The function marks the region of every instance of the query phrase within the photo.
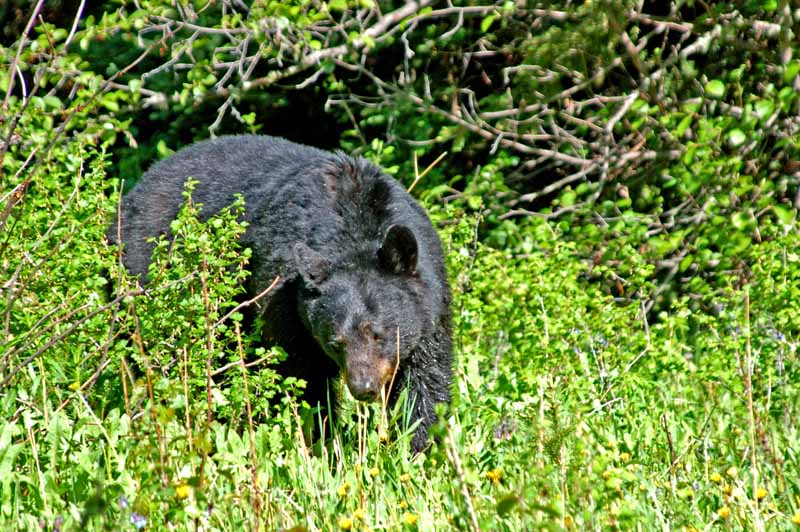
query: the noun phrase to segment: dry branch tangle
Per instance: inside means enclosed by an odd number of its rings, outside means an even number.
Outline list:
[[[185,70],[196,67],[191,44],[204,35],[222,36],[226,42],[216,48],[211,66],[220,78],[201,98],[221,98],[217,117],[211,127],[212,134],[228,112],[238,119],[237,100],[239,93],[256,90],[293,78],[294,86],[301,89],[318,82],[331,65],[371,78],[378,96],[334,95],[328,105],[380,106],[389,107],[404,99],[426,114],[437,116],[491,144],[491,154],[501,148],[521,157],[520,171],[536,190],[512,201],[507,207],[549,195],[579,181],[608,182],[625,173],[636,172],[657,159],[675,159],[682,149],[654,116],[643,116],[644,124],[637,129],[630,127],[639,101],[675,108],[680,102],[663,102],[664,86],[683,60],[707,54],[724,39],[723,31],[755,32],[769,39],[779,39],[782,27],[772,22],[744,20],[742,16],[732,12],[711,26],[684,22],[675,14],[661,18],[642,12],[642,5],[619,15],[620,28],[609,33],[621,55],[605,57],[599,53],[581,70],[556,62],[540,64],[521,52],[492,79],[484,71],[484,80],[495,92],[505,91],[508,96],[507,108],[493,107],[476,96],[476,88],[461,80],[452,80],[453,98],[447,104],[433,98],[424,73],[407,64],[417,53],[410,35],[420,28],[444,21],[435,40],[444,47],[469,18],[496,17],[508,22],[525,21],[506,42],[481,39],[472,45],[457,43],[464,60],[463,70],[483,60],[502,60],[502,55],[542,38],[537,31],[556,26],[566,32],[577,24],[591,25],[584,11],[528,9],[522,1],[513,5],[443,6],[432,0],[410,1],[385,14],[373,6],[336,12],[301,27],[277,16],[249,19],[245,12],[236,28],[206,27],[197,24],[197,15],[185,10],[176,18],[150,17],[139,38],[155,33],[170,41],[171,57],[156,69],[142,75],[143,80],[166,69]],[[377,55],[375,50],[389,43],[403,47],[405,63],[396,65],[395,79],[379,78],[371,70],[366,58]],[[142,88],[146,105],[160,105],[180,98]],[[529,90],[527,80],[535,80],[539,87],[560,88],[546,93]],[[666,145],[654,149],[644,139],[659,137]],[[660,45],[665,51],[660,55],[647,52]],[[308,9],[321,9],[326,4],[309,4]],[[539,173],[550,176],[537,185]],[[228,10],[239,4],[226,2]],[[678,36],[670,45],[668,35]],[[257,66],[262,73],[253,79]],[[295,79],[310,70],[304,79]]]

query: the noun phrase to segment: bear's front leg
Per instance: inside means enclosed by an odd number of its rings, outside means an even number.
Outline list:
[[[421,342],[417,348],[410,353],[407,363],[398,373],[396,383],[397,390],[392,394],[394,403],[399,395],[400,389],[404,384],[408,388],[407,406],[411,408],[410,423],[420,422],[412,440],[412,448],[414,452],[421,452],[428,446],[428,428],[436,422],[435,405],[439,403],[450,404],[450,387],[452,383],[452,348],[450,336],[442,329]]]

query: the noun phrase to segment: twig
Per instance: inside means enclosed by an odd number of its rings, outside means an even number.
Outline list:
[[[6,386],[16,374],[50,348],[76,331],[84,323],[95,316],[110,309],[124,299],[123,298],[144,294],[144,290],[135,290],[117,297],[111,302],[88,314],[79,320],[60,334],[53,338],[18,365],[0,382],[0,391]],[[0,369],[0,375],[5,368],[5,367]]]
[[[609,120],[604,129],[607,134],[612,134],[614,125],[628,112],[640,94],[637,90],[628,95],[623,104]]]
[[[446,437],[447,447],[447,454],[453,465],[460,481],[461,489],[467,508],[470,519],[471,529],[475,532],[480,532],[480,527],[471,498],[467,483],[466,477],[463,470],[456,446],[452,438],[452,435],[449,430]]]
[[[235,313],[248,306],[256,302],[268,294],[280,281],[280,276],[277,276],[268,287],[252,298],[239,304],[214,323],[212,327],[215,329]]]
[[[237,321],[234,325],[240,364],[243,380],[245,404],[246,407],[251,458],[252,492],[253,520],[251,526],[251,530],[258,530],[261,520],[260,516],[261,512],[261,501],[259,484],[258,479],[258,463],[255,440],[255,434],[253,420],[253,414],[249,396],[249,388],[240,328],[240,324]],[[267,529],[274,528],[267,522]]]
[[[50,223],[46,231],[25,253],[26,257],[31,256],[42,244],[48,240],[53,231],[72,204],[80,189],[83,171],[83,160],[80,166],[79,173],[75,180],[75,184],[72,192],[56,216]],[[18,280],[27,261],[23,258],[19,262],[9,282],[9,291],[6,303],[4,331],[4,337],[8,338],[10,334],[10,318],[14,305],[22,287],[18,285]],[[30,182],[22,182],[22,187],[20,191],[26,190]],[[53,250],[50,253],[51,256],[59,246],[53,246]],[[42,261],[35,266],[37,270],[41,267]],[[20,200],[23,194],[19,194]],[[9,206],[13,203],[9,201]],[[69,233],[70,237],[73,233]]]
[[[84,9],[86,0],[81,0],[72,24],[70,31],[66,40],[63,46],[64,49],[67,49],[72,41],[77,30],[80,19]]]
[[[677,482],[675,474],[675,468],[677,464],[677,460],[672,438],[672,436],[667,419],[666,414],[662,414],[660,419],[662,427],[666,435],[670,457],[669,474],[673,493],[677,487]]]
[[[155,396],[153,385],[152,365],[144,347],[141,334],[141,322],[134,310],[135,330],[132,339],[139,352],[139,354],[145,363],[145,372],[147,392],[150,404],[149,412],[156,434],[158,444],[161,479],[163,485],[167,485],[166,470],[166,443],[163,430],[157,414]]]
[[[72,334],[82,326],[85,322],[117,305],[126,298],[139,296],[155,291],[159,291],[168,289],[175,285],[185,281],[194,274],[190,274],[179,279],[171,281],[163,286],[152,289],[145,290],[141,288],[129,291],[118,296],[108,303],[86,315],[70,326],[60,334],[50,340],[33,354],[28,357],[14,368],[0,383],[0,391],[6,386],[16,374],[50,348]],[[20,352],[27,346],[20,346],[3,356],[4,365],[0,369],[0,376],[10,364],[11,357],[15,354]],[[85,307],[85,306],[70,313],[69,316],[73,315]]]
[[[240,361],[232,361],[225,365],[216,369],[212,374],[212,376],[216,377],[220,375],[237,366],[241,365]],[[244,364],[244,368],[249,368],[257,366],[266,361],[272,360],[270,356],[264,356],[252,361]]]
[[[211,425],[213,417],[212,386],[213,387],[212,369],[213,361],[213,345],[214,341],[213,328],[210,323],[211,308],[208,287],[208,263],[206,250],[204,248],[202,266],[200,273],[201,287],[201,292],[205,314],[206,336],[206,415],[206,423],[205,430],[207,435],[211,435]],[[201,463],[198,475],[198,487],[204,488],[204,474],[209,452],[207,446],[203,446]]]
[[[417,156],[415,151],[414,153],[414,157],[415,179],[406,191],[410,193],[419,181],[432,169],[449,153],[445,151],[438,156],[435,160],[426,167],[421,174],[418,173],[417,160]]]
[[[744,317],[745,361],[744,373],[749,425],[751,479],[752,495],[751,499],[754,506],[753,517],[756,530],[764,530],[764,526],[760,516],[758,491],[759,483],[759,475],[756,451],[756,423],[753,396],[753,384],[752,380],[753,368],[753,363],[751,340],[750,305],[750,288],[747,284],[744,289]]]
[[[8,68],[8,72],[16,72],[21,58],[22,51],[27,43],[27,37],[31,30],[35,22],[44,3],[44,0],[38,0],[22,34],[19,39],[18,44],[17,51],[14,58]],[[2,106],[0,115],[6,116],[7,111],[11,94],[14,88],[15,79],[12,74],[9,78],[9,83]]]
[[[5,206],[0,214],[0,231],[2,231],[9,216],[14,206],[18,204],[22,199],[30,183],[30,179],[27,179],[16,186],[7,194],[2,198],[0,198],[0,203],[5,202]]]

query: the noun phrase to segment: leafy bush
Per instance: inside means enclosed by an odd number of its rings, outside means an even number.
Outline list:
[[[791,529],[800,524],[799,263],[797,248],[798,67],[794,36],[797,15],[786,2],[673,3],[663,13],[651,2],[449,5],[380,2],[188,3],[111,1],[62,24],[49,13],[28,32],[14,13],[15,46],[0,46],[0,106],[0,472],[0,529],[338,529],[478,530],[674,528]],[[250,252],[239,247],[241,201],[202,224],[190,194],[169,239],[160,239],[147,288],[128,276],[106,238],[122,177],[128,187],[148,162],[213,131],[263,131],[364,154],[413,187],[442,231],[453,285],[457,363],[453,405],[442,413],[429,454],[409,453],[409,429],[389,430],[404,413],[345,401],[334,424],[293,398],[302,383],[279,378],[272,370],[282,351],[258,343],[258,324],[245,320],[241,289]],[[325,426],[325,437],[312,443],[302,436],[311,422]]]

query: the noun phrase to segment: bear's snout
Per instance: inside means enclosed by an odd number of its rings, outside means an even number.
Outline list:
[[[363,401],[372,402],[377,401],[381,399],[381,391],[391,380],[394,370],[394,365],[389,361],[376,357],[371,359],[361,360],[348,360],[346,371],[346,380],[348,388],[355,399]]]
[[[352,395],[358,400],[370,402],[377,401],[380,394],[380,388],[378,378],[369,371],[357,371],[353,372],[348,372],[347,381],[348,387]]]

